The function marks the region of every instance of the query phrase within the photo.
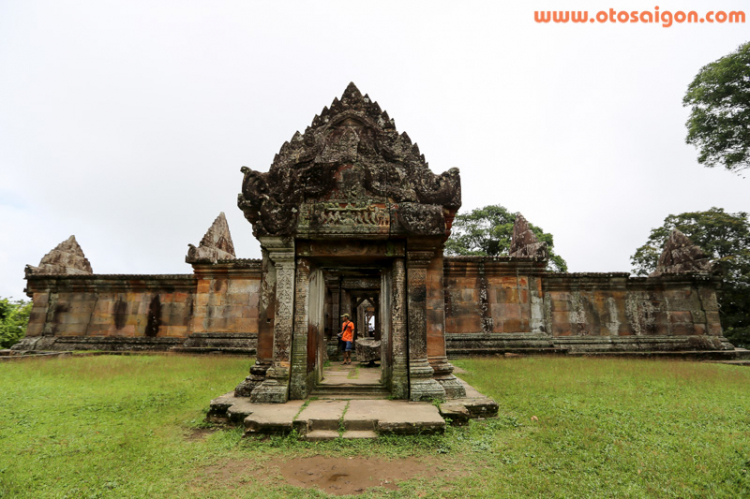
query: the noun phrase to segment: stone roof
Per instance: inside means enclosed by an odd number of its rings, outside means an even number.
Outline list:
[[[236,258],[235,251],[231,235],[224,212],[221,212],[215,220],[202,239],[198,248],[189,243],[189,249],[186,258],[186,263],[205,262],[216,262],[220,260],[230,260]]]
[[[392,119],[367,94],[363,95],[351,82],[340,99],[336,99],[318,115],[304,133],[296,132],[290,140],[282,145],[268,172],[259,172],[243,166],[244,180],[237,204],[251,223],[256,236],[289,236],[297,233],[299,226],[304,225],[307,231],[324,231],[326,226],[342,225],[357,226],[383,232],[386,236],[398,230],[421,235],[438,235],[448,232],[445,216],[452,218],[461,203],[459,170],[454,168],[440,175],[433,174],[418,147],[407,134],[398,132]],[[301,214],[301,206],[307,203],[317,205]],[[394,210],[404,214],[399,217]]]
[[[73,275],[78,274],[89,275],[93,273],[90,263],[84,254],[74,235],[72,235],[67,239],[59,244],[42,258],[38,267],[26,265],[26,274],[66,275]]]

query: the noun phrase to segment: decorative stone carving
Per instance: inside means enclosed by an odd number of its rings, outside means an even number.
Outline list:
[[[514,258],[531,258],[537,260],[547,260],[549,256],[548,251],[544,242],[539,242],[536,236],[531,229],[527,220],[519,213],[516,217],[513,232],[510,250],[510,256]]]
[[[25,269],[26,275],[37,274],[66,275],[80,274],[85,275],[90,275],[93,273],[90,263],[84,254],[74,235],[72,235],[53,249],[42,258],[38,267],[27,265]]]
[[[399,207],[399,219],[401,226],[405,229],[407,233],[417,235],[443,235],[446,231],[446,226],[442,208],[441,206],[433,205],[425,205],[413,203],[402,203]]]
[[[714,265],[707,254],[698,246],[692,243],[688,237],[678,230],[674,229],[667,240],[662,253],[660,256],[656,269],[649,277],[659,276],[665,274],[696,273],[711,273],[714,269]]]
[[[199,247],[189,244],[189,248],[188,253],[185,259],[187,263],[206,262],[216,263],[220,260],[228,260],[235,259],[236,257],[231,235],[224,212],[221,212],[201,240]]]
[[[294,243],[281,238],[263,237],[261,241],[262,248],[268,252],[268,256],[275,268],[276,284],[273,341],[273,356],[272,365],[266,370],[266,379],[252,391],[251,401],[255,403],[285,403],[289,397],[288,389],[291,364],[291,355],[294,314],[293,313],[295,286],[294,287],[295,276]]]
[[[421,211],[414,207],[405,216],[405,228],[416,226],[419,234],[446,234],[445,216],[452,218],[461,203],[460,179],[458,170],[454,168],[440,175],[433,174],[416,144],[404,133],[399,134],[393,121],[369,96],[361,94],[352,82],[340,99],[336,99],[316,117],[303,134],[297,133],[281,147],[268,172],[259,172],[243,166],[244,179],[238,205],[252,225],[256,237],[270,235],[287,236],[306,231],[316,233],[325,232],[328,228],[342,225],[360,228],[360,232],[381,232],[390,225],[390,203],[411,203],[430,206]],[[428,214],[428,220],[416,223],[419,216]]]
[[[406,307],[406,272],[403,258],[396,258],[393,263],[392,273],[391,304],[391,317],[393,364],[392,369],[392,385],[391,389],[393,397],[403,399],[408,398],[409,387],[408,370],[407,314]]]

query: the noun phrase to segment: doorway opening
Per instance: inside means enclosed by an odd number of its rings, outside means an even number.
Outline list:
[[[370,397],[385,397],[389,395],[388,347],[389,343],[383,333],[388,331],[388,315],[383,313],[381,305],[383,296],[389,296],[389,290],[383,291],[384,283],[389,283],[388,275],[390,271],[387,265],[322,267],[326,290],[324,308],[325,325],[323,339],[318,346],[323,361],[315,388],[311,395],[322,397],[343,398]],[[343,365],[343,343],[339,338],[345,313],[354,324],[354,338],[350,365]]]

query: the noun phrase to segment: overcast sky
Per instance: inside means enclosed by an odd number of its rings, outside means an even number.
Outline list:
[[[191,273],[184,259],[188,243],[197,244],[218,213],[225,211],[239,257],[260,257],[259,247],[235,202],[242,182],[241,165],[265,172],[282,143],[300,131],[352,81],[381,105],[421,148],[435,173],[460,167],[464,210],[500,203],[555,236],[555,250],[568,261],[571,271],[629,271],[629,257],[667,215],[719,206],[731,212],[750,211],[750,179],[698,165],[696,149],[684,143],[687,110],[681,104],[687,86],[702,66],[732,51],[750,38],[750,24],[637,25],[633,24],[542,25],[534,22],[534,9],[600,10],[603,2],[409,1],[128,1],[0,0],[0,296],[24,297],[23,265],[37,265],[44,254],[74,233],[96,273]],[[627,0],[605,5],[616,9],[637,10],[750,10],[748,2],[663,2]]]

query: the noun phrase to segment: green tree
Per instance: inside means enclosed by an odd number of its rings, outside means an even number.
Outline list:
[[[663,226],[651,230],[647,243],[637,249],[631,260],[635,273],[639,275],[647,275],[655,269],[664,244],[673,229],[678,229],[717,261],[722,274],[722,286],[718,293],[721,320],[725,335],[735,346],[750,347],[750,222],[746,212],[726,213],[723,209],[714,207],[707,211],[699,212],[689,212],[666,217]]]
[[[0,348],[9,348],[25,336],[32,305],[32,301],[22,300],[18,300],[14,301],[3,297],[0,301]]]
[[[690,116],[686,124],[688,131],[686,141],[699,149],[698,162],[708,167],[722,165],[730,171],[738,172],[750,167],[750,42],[742,45],[734,52],[703,67],[690,85],[683,100],[683,105],[692,107]]]
[[[458,214],[453,222],[451,236],[446,243],[445,250],[447,255],[469,255],[496,256],[509,251],[516,215],[500,205],[491,205],[472,210],[469,214]],[[530,223],[528,224],[540,242],[546,242],[550,257],[548,269],[560,272],[567,272],[567,264],[564,259],[554,252],[553,236]]]

